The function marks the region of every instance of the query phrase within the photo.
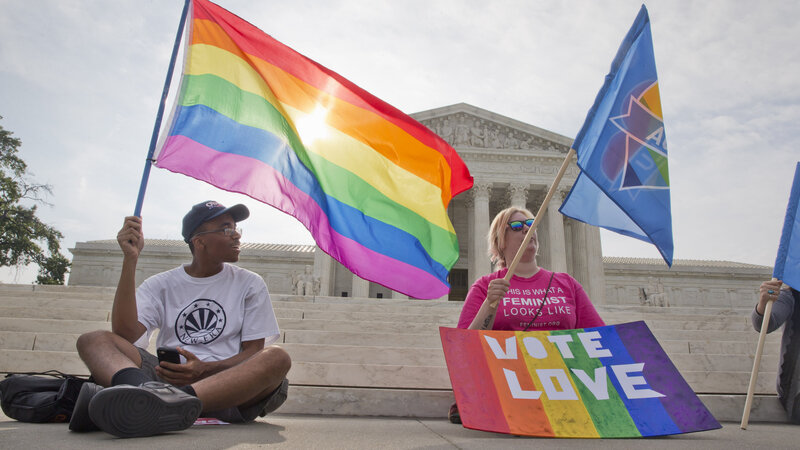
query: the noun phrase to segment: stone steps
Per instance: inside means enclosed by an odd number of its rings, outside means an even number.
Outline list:
[[[315,344],[295,343],[280,343],[292,356],[297,361],[334,364],[345,361],[350,364],[357,364],[446,367],[443,353],[440,347],[423,348],[356,345]],[[33,358],[37,351],[50,352],[75,352],[75,344],[78,334],[14,332],[0,331],[0,349],[17,350],[33,351]],[[752,367],[753,359],[752,355],[732,354],[706,354],[672,353],[671,360],[680,371],[712,371],[735,372]],[[762,365],[765,371],[778,365],[779,358],[777,354],[762,355]],[[47,362],[43,355],[43,365]]]
[[[59,307],[37,308],[30,307],[0,306],[0,318],[13,319],[17,318],[34,319],[48,319],[86,321],[96,321],[101,322],[110,320],[110,309],[104,309],[71,308]]]
[[[0,294],[5,296],[15,293],[19,293],[19,295],[52,295],[57,296],[80,295],[109,295],[113,296],[116,289],[112,287],[81,286],[69,285],[34,285],[12,284],[0,284]]]
[[[278,412],[282,414],[309,414],[351,416],[378,416],[401,417],[438,418],[445,417],[450,406],[455,401],[453,393],[449,388],[445,390],[428,389],[423,390],[367,388],[295,385],[294,382],[290,387],[290,396]]]
[[[304,305],[293,304],[290,308],[283,305],[275,307],[276,316],[280,319],[317,320],[327,322],[350,322],[355,321],[363,323],[396,324],[402,328],[403,324],[421,324],[427,329],[438,326],[454,326],[457,321],[457,315],[450,312],[439,312],[431,314],[408,314],[364,311],[362,307],[355,311],[330,311],[323,309],[309,309]],[[76,299],[58,302],[39,298],[35,305],[25,305],[26,300],[12,299],[5,299],[0,307],[0,317],[13,318],[50,318],[97,321],[106,321],[110,319],[111,302],[96,305]],[[604,320],[610,324],[644,320],[652,330],[743,331],[748,333],[752,330],[749,317],[685,316],[664,318],[654,314],[649,314],[642,317],[638,315],[627,317],[617,313],[613,315],[603,314]]]
[[[27,331],[56,333],[79,334],[100,329],[111,330],[111,322],[105,321],[71,320],[51,319],[38,318],[0,317],[0,330],[4,331],[21,332]]]
[[[363,363],[337,363],[294,360],[290,375],[291,383],[299,385],[401,389],[446,390],[451,388],[446,365],[379,364],[375,362]],[[0,372],[39,372],[55,368],[63,372],[76,375],[88,375],[88,372],[76,352],[32,350],[0,350]],[[681,374],[696,393],[732,394],[746,392],[750,376],[750,371],[709,371],[701,366],[690,362],[674,361]],[[764,370],[759,372],[755,391],[760,394],[773,394],[776,375],[775,371]],[[362,352],[368,353],[369,349],[362,348]]]
[[[361,311],[424,314],[428,314],[432,311],[439,311],[447,314],[452,313],[456,319],[460,311],[460,303],[434,300],[361,299],[350,297],[318,297],[310,298],[281,294],[272,295],[273,306],[277,309],[286,306],[302,305],[302,309],[308,310],[317,309],[351,311]],[[14,299],[31,301],[62,302],[73,300],[106,302],[109,309],[114,295],[114,288],[106,288],[65,286],[38,286],[32,291],[30,286],[0,284],[0,298],[8,300]],[[681,306],[665,308],[642,306],[601,305],[597,307],[604,317],[612,317],[617,314],[623,315],[628,321],[646,319],[650,316],[666,317],[671,316],[684,316],[687,320],[699,315],[714,316],[738,315],[742,317],[749,317],[750,309],[724,309],[709,307],[689,307]]]
[[[298,335],[307,332],[331,332],[334,339],[340,340],[355,339],[359,341],[372,339],[367,334],[381,334],[375,338],[390,345],[393,340],[399,345],[424,346],[439,346],[438,328],[443,325],[425,323],[411,323],[364,321],[359,322],[296,318],[297,314],[276,311],[281,329],[285,331],[292,331],[291,338],[298,342],[314,343],[320,340],[316,334],[307,337]],[[688,329],[679,324],[674,328],[669,328],[669,324],[658,321],[646,321],[653,334],[660,341],[685,341],[690,347],[694,347],[694,352],[703,351],[707,343],[724,343],[735,342],[742,343],[743,350],[747,350],[746,343],[751,341],[753,349],[748,351],[755,351],[754,330],[710,330]],[[33,331],[57,333],[82,333],[98,329],[110,329],[110,323],[107,319],[109,313],[105,311],[91,311],[90,315],[102,320],[55,319],[39,317],[0,316],[0,330],[9,331]],[[768,351],[775,350],[775,344],[780,342],[780,333],[772,333],[767,336]],[[35,316],[46,316],[44,311],[36,311],[29,314]],[[408,338],[400,337],[407,335],[412,336]]]
[[[292,394],[281,413],[442,417],[453,400],[438,331],[439,326],[455,326],[462,306],[458,303],[438,301],[320,297],[309,298],[277,294],[272,300],[282,332],[279,342],[294,358],[290,376]],[[686,380],[719,420],[739,420],[750,375],[757,337],[749,322],[749,310],[681,307],[676,308],[601,306],[597,309],[608,324],[644,320]],[[100,329],[110,329],[109,317],[114,291],[108,288],[54,287],[0,285],[0,372],[42,371],[56,368],[68,373],[87,374],[75,350],[75,342],[80,333]],[[784,421],[782,409],[774,396],[780,333],[772,333],[768,338],[761,364],[751,420]]]

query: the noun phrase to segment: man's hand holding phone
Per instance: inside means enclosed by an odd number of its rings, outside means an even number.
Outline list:
[[[182,386],[190,384],[203,378],[203,375],[206,363],[202,362],[192,353],[180,347],[170,348],[160,347],[157,351],[160,363],[155,369],[156,373],[165,381],[176,386]],[[185,363],[180,364],[180,356],[185,357]],[[172,361],[166,359],[172,357]]]

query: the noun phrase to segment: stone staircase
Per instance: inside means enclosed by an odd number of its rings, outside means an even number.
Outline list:
[[[438,331],[438,326],[455,326],[460,311],[461,303],[443,301],[309,297],[274,295],[272,301],[282,332],[279,342],[292,356],[293,366],[290,374],[291,394],[281,413],[370,416],[444,417],[453,398]],[[719,421],[740,421],[758,336],[749,324],[749,310],[694,307],[615,306],[597,307],[607,324],[644,320],[681,373]],[[82,332],[110,328],[109,317],[114,288],[12,285],[0,284],[0,373],[36,372],[53,369],[72,374],[88,375],[75,350],[75,341]],[[769,334],[762,359],[750,421],[785,422],[785,415],[775,396],[775,386],[780,332]]]

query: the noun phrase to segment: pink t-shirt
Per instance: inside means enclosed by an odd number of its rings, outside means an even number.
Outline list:
[[[581,285],[567,273],[555,273],[545,301],[545,292],[552,272],[541,268],[535,275],[529,278],[523,278],[515,275],[511,279],[509,290],[498,305],[493,330],[524,330],[541,305],[541,312],[527,331],[587,328],[605,325]],[[465,300],[458,323],[458,328],[468,328],[486,298],[487,288],[491,280],[504,277],[508,269],[502,269],[477,280],[470,289]]]

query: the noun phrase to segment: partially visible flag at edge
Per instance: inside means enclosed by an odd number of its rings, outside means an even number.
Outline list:
[[[416,298],[438,298],[449,292],[448,273],[459,256],[458,242],[446,210],[451,198],[472,186],[472,176],[453,148],[421,124],[333,72],[289,48],[242,19],[207,0],[192,0],[189,31],[185,43],[184,73],[167,131],[160,138],[155,166],[202,180],[225,190],[242,193],[294,216],[309,230],[320,248],[359,276]]]
[[[668,265],[672,265],[673,247],[666,136],[664,130],[649,20],[646,8],[642,5],[640,12],[622,43],[601,88],[573,145],[578,156],[579,176],[560,209],[561,213],[574,219],[654,244]]]
[[[773,273],[773,277],[782,281],[796,290],[800,290],[800,169],[800,161],[797,164],[788,204],[783,228]]]

